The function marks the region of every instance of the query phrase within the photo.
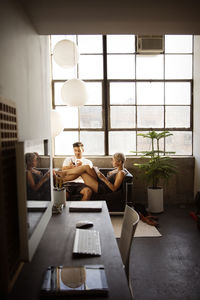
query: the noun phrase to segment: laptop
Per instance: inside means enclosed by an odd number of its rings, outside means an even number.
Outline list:
[[[102,201],[72,201],[69,206],[69,211],[72,212],[101,212],[102,210]]]

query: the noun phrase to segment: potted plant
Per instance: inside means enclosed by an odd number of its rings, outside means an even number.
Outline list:
[[[150,185],[148,188],[148,208],[150,212],[159,213],[163,211],[163,188],[159,186],[159,183],[162,178],[166,182],[172,174],[176,173],[176,168],[171,157],[166,156],[166,154],[173,154],[176,152],[167,152],[164,156],[164,151],[160,150],[160,143],[161,139],[167,138],[173,134],[168,131],[164,131],[157,134],[154,130],[145,134],[139,133],[138,136],[142,136],[145,138],[151,139],[151,151],[142,151],[143,155],[141,156],[148,161],[141,163],[135,163],[134,165],[141,169],[144,173],[145,178]]]

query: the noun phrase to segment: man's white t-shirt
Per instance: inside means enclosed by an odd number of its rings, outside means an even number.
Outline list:
[[[85,158],[79,159],[78,160],[75,156],[73,157],[68,157],[64,160],[63,164],[63,168],[65,166],[69,166],[71,162],[75,163],[76,166],[77,162],[77,161],[81,161],[82,163],[82,165],[89,165],[92,169],[93,165],[92,161],[89,160]],[[81,176],[80,176],[74,180],[73,180],[69,182],[83,183],[84,183],[84,182]]]

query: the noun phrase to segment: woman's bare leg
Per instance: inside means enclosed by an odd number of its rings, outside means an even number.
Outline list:
[[[71,174],[73,175],[63,175],[62,177],[64,182],[67,181],[75,180],[75,179],[79,177],[79,175],[73,174],[75,175]]]
[[[89,165],[83,165],[85,166],[80,166],[75,168],[62,171],[58,171],[57,174],[58,174],[62,177],[64,181],[69,181],[74,179],[80,176],[83,178],[85,184],[91,188],[94,192],[97,192],[98,190],[98,184],[97,177],[96,173],[92,167],[91,169]]]
[[[92,177],[96,179],[97,177],[96,173],[92,167],[91,169],[89,165],[83,165],[85,166],[81,166],[70,169],[65,170],[61,172],[62,176],[68,180],[74,180],[72,179],[71,179],[71,175],[75,176],[76,174],[76,179],[79,175],[80,176],[84,173],[86,173]],[[67,179],[68,178],[70,179]]]
[[[60,177],[55,176],[58,178],[62,178],[63,181],[70,181],[75,179],[79,177],[81,175],[73,174],[69,175],[64,172],[66,171],[55,171],[55,174],[59,176]]]
[[[98,191],[98,181],[92,176],[86,173],[84,173],[80,176],[83,178],[85,184],[90,187],[93,191],[97,193]]]

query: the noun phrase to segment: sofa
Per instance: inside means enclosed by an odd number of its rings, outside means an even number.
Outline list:
[[[121,187],[118,191],[113,192],[104,194],[93,193],[92,196],[91,201],[98,200],[105,200],[107,204],[109,212],[116,213],[123,213],[125,208],[126,204],[132,205],[132,193],[133,175],[126,169],[125,168],[126,174],[123,180]],[[72,201],[81,200],[82,195],[80,194],[72,194],[67,200]],[[113,170],[113,168],[99,168],[100,171],[106,176],[106,175],[109,171]],[[68,182],[67,184],[68,186],[75,183],[72,183]]]

